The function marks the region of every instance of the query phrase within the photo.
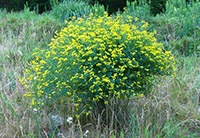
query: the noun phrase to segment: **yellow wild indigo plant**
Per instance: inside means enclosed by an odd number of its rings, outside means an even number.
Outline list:
[[[158,43],[154,35],[154,33],[148,32],[144,29],[148,24],[144,22],[142,27],[136,27],[132,22],[132,17],[128,17],[128,21],[123,19],[122,15],[118,15],[114,18],[105,13],[104,17],[94,17],[91,13],[90,17],[84,19],[80,18],[76,20],[66,21],[67,27],[63,28],[55,37],[49,45],[49,47],[46,51],[37,49],[37,50],[33,55],[35,56],[35,60],[31,61],[31,67],[26,72],[28,76],[19,80],[31,91],[24,95],[31,98],[31,106],[39,107],[45,104],[50,100],[62,96],[71,98],[74,103],[77,111],[88,113],[92,109],[95,102],[103,102],[103,104],[108,104],[110,98],[123,99],[143,96],[146,93],[145,88],[151,86],[152,76],[156,75],[157,76],[172,75],[174,68],[174,59],[171,53],[162,49],[162,44]]]

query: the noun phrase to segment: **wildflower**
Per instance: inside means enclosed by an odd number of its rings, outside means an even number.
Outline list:
[[[38,110],[35,108],[33,109],[33,113],[37,113]]]
[[[140,19],[136,17],[135,20],[136,21],[138,21]]]
[[[67,121],[70,125],[72,122],[73,118],[72,117],[68,117]]]
[[[86,131],[83,135],[83,136],[87,137],[87,135],[89,132],[87,129]]]

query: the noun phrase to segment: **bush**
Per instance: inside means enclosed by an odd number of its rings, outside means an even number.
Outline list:
[[[144,2],[140,1],[140,3],[135,2],[137,1],[133,2],[128,2],[127,0],[127,11],[129,12],[124,12],[128,15],[134,17],[141,17],[139,18],[146,21],[150,21],[152,17],[150,11],[151,8],[149,4]],[[139,3],[139,7],[138,5]]]
[[[123,16],[117,15],[116,18],[110,17],[105,13],[104,17],[96,18],[92,15],[86,19],[78,18],[78,20],[73,20],[67,23],[67,27],[63,28],[60,33],[58,33],[49,45],[50,48],[47,51],[38,49],[34,54],[37,59],[32,61],[30,69],[26,69],[27,76],[20,80],[25,87],[31,91],[24,95],[32,99],[31,103],[31,107],[39,107],[42,105],[48,104],[49,100],[62,96],[70,97],[78,113],[82,112],[87,113],[94,107],[95,103],[101,103],[103,106],[109,103],[110,98],[119,99],[131,99],[136,97],[140,97],[147,93],[146,88],[150,88],[152,80],[154,75],[158,76],[171,75],[174,68],[173,57],[169,51],[163,51],[160,43],[157,43],[153,33],[147,32],[145,29],[148,24],[142,20],[142,27],[137,27],[131,23],[133,19],[130,15],[128,20],[124,20]]]
[[[143,3],[149,4],[151,8],[150,9],[151,13],[154,15],[158,14],[165,11],[165,5],[167,0],[129,0],[127,1],[133,2],[131,1],[136,2],[137,1],[137,4],[142,4],[140,3],[145,4]]]

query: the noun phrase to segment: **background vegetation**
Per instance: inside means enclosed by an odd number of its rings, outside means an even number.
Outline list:
[[[23,10],[25,4],[27,6],[32,10],[34,10],[40,13],[51,10],[52,8],[52,6],[54,6],[60,2],[66,1],[66,0],[1,0],[0,4],[0,8],[5,8],[9,11],[13,10],[14,11],[18,11]],[[108,10],[109,14],[111,14],[117,12],[118,10],[123,11],[123,8],[126,7],[126,0],[82,0],[83,1],[88,3],[92,5],[93,5],[96,3],[98,3],[105,6],[103,7]],[[153,15],[157,15],[156,14],[165,12],[166,8],[166,4],[167,0],[141,0],[143,1],[135,0],[127,0],[130,2],[137,2],[137,4],[141,3],[146,3],[150,5],[150,10]],[[80,2],[81,4],[81,0],[71,0],[67,0],[69,2]],[[186,2],[190,3],[191,2],[196,0],[186,0]]]
[[[0,125],[0,137],[77,137],[99,137],[154,137],[158,138],[162,137],[166,138],[173,137],[200,137],[200,98],[200,55],[200,42],[199,38],[200,30],[199,21],[200,19],[199,14],[200,4],[199,0],[186,2],[185,0],[169,0],[165,6],[167,10],[154,16],[151,12],[151,7],[148,3],[142,2],[132,2],[127,4],[127,12],[123,14],[125,19],[131,16],[134,18],[138,17],[141,22],[143,20],[149,23],[148,31],[157,31],[156,39],[163,44],[163,49],[170,50],[174,54],[176,61],[176,68],[174,77],[164,77],[152,83],[154,84],[149,95],[139,99],[131,100],[128,104],[124,103],[120,103],[120,107],[113,114],[105,116],[97,113],[92,114],[86,118],[74,119],[69,118],[72,112],[73,104],[65,99],[59,99],[52,102],[44,109],[40,111],[29,109],[30,101],[23,96],[28,91],[20,84],[19,79],[26,76],[25,69],[30,66],[30,61],[35,58],[32,55],[36,48],[41,49],[45,49],[55,35],[55,31],[67,26],[62,20],[70,20],[70,16],[80,17],[84,14],[88,15],[91,13],[96,14],[99,10],[98,17],[104,10],[100,4],[90,8],[86,13],[84,9],[70,7],[70,10],[64,10],[57,5],[53,5],[52,10],[39,15],[36,11],[31,11],[27,6],[21,12],[8,12],[4,10],[0,10]],[[85,2],[70,1],[75,5],[90,5]],[[114,119],[117,115],[121,116],[120,120]],[[62,6],[69,1],[58,3]],[[115,103],[109,108],[114,109]],[[115,122],[119,124],[116,129]],[[115,14],[112,14],[113,18],[115,18]],[[113,120],[109,125],[109,120]],[[116,13],[121,15],[121,12]],[[133,21],[134,24],[138,24]]]

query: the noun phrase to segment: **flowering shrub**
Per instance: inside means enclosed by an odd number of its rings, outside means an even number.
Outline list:
[[[143,26],[137,27],[132,24],[132,20],[138,20],[138,18],[134,19],[129,16],[127,20],[122,19],[122,15],[117,15],[115,18],[108,16],[106,12],[103,17],[96,18],[91,15],[91,16],[85,19],[80,18],[69,22],[66,21],[67,26],[58,33],[49,45],[49,49],[45,51],[36,49],[37,51],[33,54],[37,58],[31,62],[31,68],[27,70],[27,77],[23,78],[20,81],[31,91],[24,95],[32,99],[31,107],[36,106],[43,105],[51,99],[53,99],[59,96],[66,96],[71,98],[77,110],[86,112],[92,109],[94,102],[103,101],[105,105],[109,103],[109,98],[113,97],[117,99],[120,98],[128,98],[139,97],[145,94],[145,88],[151,83],[153,75],[170,75],[173,73],[174,65],[173,57],[169,51],[163,51],[160,43],[157,43],[153,33],[144,31],[148,24],[143,21]]]

